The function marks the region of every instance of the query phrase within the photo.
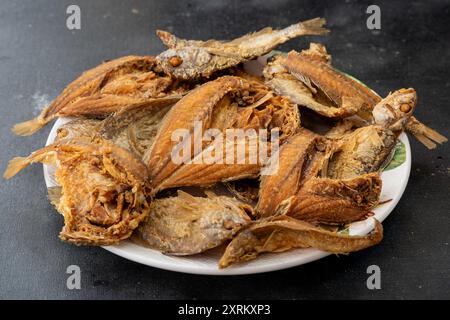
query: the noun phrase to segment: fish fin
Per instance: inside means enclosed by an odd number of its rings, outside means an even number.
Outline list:
[[[315,18],[302,22],[301,21],[298,25],[301,31],[301,34],[308,35],[325,35],[327,34],[331,31],[323,27],[326,23],[326,19],[322,18]]]
[[[58,207],[62,193],[62,187],[58,186],[54,186],[56,187],[51,187],[47,188],[48,192],[48,194],[47,196],[50,202],[53,206]]]
[[[279,204],[275,210],[274,216],[278,216],[285,215],[289,212],[293,204],[293,202],[295,198],[296,197],[292,196],[284,200]]]
[[[295,73],[295,75],[293,72],[294,77],[295,77],[305,85],[311,92],[315,94],[317,93],[317,89],[313,87],[311,80],[307,77],[303,75]]]
[[[28,136],[33,134],[39,130],[48,123],[40,117],[36,117],[36,118],[23,122],[14,125],[12,129],[11,129],[14,134],[22,136]]]
[[[447,137],[442,135],[436,131],[428,127],[422,123],[414,117],[411,117],[408,121],[406,125],[406,129],[414,135],[418,141],[425,145],[428,149],[432,149],[436,148],[436,144],[434,142],[441,144],[448,141]]]
[[[424,145],[430,150],[434,149],[438,146],[433,141],[429,139],[424,135],[416,133],[413,133],[414,137],[420,142]]]
[[[11,178],[30,164],[30,161],[28,157],[15,157],[9,161],[8,165],[3,175],[4,179],[9,179]]]
[[[182,190],[177,190],[177,196],[181,199],[182,199],[187,202],[197,202],[197,201],[196,197]]]
[[[177,37],[170,33],[166,31],[161,30],[157,30],[156,33],[156,34],[160,39],[163,43],[165,45],[169,48],[175,48],[177,45],[178,40]]]

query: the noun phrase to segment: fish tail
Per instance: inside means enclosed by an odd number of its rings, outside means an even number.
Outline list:
[[[28,136],[33,134],[39,130],[49,122],[40,117],[36,117],[36,118],[20,123],[14,125],[11,130],[14,134],[22,136]]]
[[[9,179],[11,178],[30,164],[30,161],[28,157],[15,157],[9,161],[8,165],[3,175],[4,179]]]
[[[436,143],[441,144],[448,141],[447,138],[436,131],[430,128],[419,121],[416,118],[412,117],[409,120],[406,125],[406,129],[414,135],[418,141],[425,145],[428,149],[432,149],[436,148]]]
[[[326,23],[326,19],[322,18],[314,18],[297,24],[299,31],[300,35],[325,35],[327,34],[331,31],[323,27]]]

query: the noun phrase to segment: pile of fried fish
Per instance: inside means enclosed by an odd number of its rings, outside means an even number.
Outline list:
[[[24,157],[12,158],[3,176],[8,179],[32,163],[39,162],[56,167],[55,176],[59,186],[49,189],[49,199],[64,218],[60,239],[79,245],[112,245],[129,238],[142,245],[173,255],[194,255],[222,245],[225,249],[218,267],[224,268],[236,263],[253,259],[262,253],[312,247],[337,254],[357,251],[379,243],[383,236],[382,225],[375,220],[373,233],[363,236],[352,236],[340,231],[352,222],[368,219],[379,202],[382,183],[379,173],[391,158],[400,132],[409,132],[429,149],[448,140],[412,116],[417,100],[415,89],[400,89],[383,98],[355,79],[333,68],[330,55],[322,44],[311,43],[308,49],[277,54],[273,49],[290,39],[302,36],[328,34],[323,18],[315,18],[278,30],[266,28],[230,41],[202,41],[181,39],[165,31],[156,32],[168,49],[157,56],[128,56],[105,62],[78,77],[36,118],[13,126],[13,132],[24,136],[32,134],[56,118],[69,117],[71,121],[61,126],[53,143]],[[246,161],[236,164],[220,161],[204,163],[198,161],[208,149],[208,141],[201,141],[203,149],[194,148],[194,123],[200,123],[203,130],[214,129],[224,132],[229,129],[267,129],[267,141],[276,129],[280,148],[271,153],[268,161]],[[173,140],[173,134],[183,128],[192,139],[184,140],[192,151],[187,160],[181,163],[172,161],[172,153],[178,142]],[[326,132],[312,131],[301,124],[300,113],[313,114],[316,119],[325,119],[331,125]],[[271,54],[261,76],[251,75],[244,70],[243,63]],[[267,175],[260,174],[275,155],[279,161],[277,171]],[[245,159],[258,151],[254,148],[246,148]],[[234,147],[245,142],[236,139],[229,146]],[[255,147],[272,147],[260,140]]]

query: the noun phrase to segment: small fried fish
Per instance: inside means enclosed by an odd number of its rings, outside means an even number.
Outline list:
[[[58,193],[50,192],[51,201],[64,217],[64,226],[60,234],[60,239],[79,245],[111,245],[129,237],[137,226],[149,214],[148,179],[148,171],[142,161],[126,150],[116,146],[108,141],[97,138],[79,137],[48,146],[33,153],[27,158],[18,157],[11,160],[4,174],[4,178],[9,179],[31,163],[39,162],[56,166],[56,180],[61,187],[60,198],[56,199]]]
[[[194,79],[211,76],[214,72],[235,66],[242,62],[256,58],[269,52],[279,45],[293,38],[306,35],[324,35],[328,33],[328,29],[323,28],[326,19],[318,18],[298,23],[280,30],[274,30],[271,28],[265,28],[257,32],[248,34],[228,42],[215,40],[201,41],[180,39],[165,31],[158,30],[157,35],[169,49],[163,52],[157,56],[157,60],[165,72],[179,79]]]
[[[379,222],[375,220],[375,229],[373,233],[366,236],[350,236],[324,230],[309,223],[286,216],[279,216],[268,220],[262,220],[253,222],[239,233],[229,244],[219,262],[219,268],[225,268],[236,263],[255,259],[259,254],[269,252],[282,252],[296,248],[313,248],[338,254],[348,253],[361,250],[379,243],[383,237],[383,231],[382,226]]]
[[[148,56],[125,56],[102,64],[85,72],[65,88],[61,94],[57,97],[34,119],[15,125],[12,130],[15,134],[26,136],[33,134],[49,122],[58,117],[85,116],[103,118],[117,111],[126,106],[134,105],[163,104],[172,104],[181,98],[181,94],[187,91],[182,85],[174,83],[171,77],[162,73],[157,64],[155,58]]]
[[[231,198],[208,193],[208,197],[195,197],[183,191],[178,191],[178,196],[153,200],[149,215],[145,222],[138,227],[138,235],[147,245],[164,253],[175,255],[193,255],[218,246],[231,239],[239,230],[251,221],[246,212],[251,211],[250,207]]]

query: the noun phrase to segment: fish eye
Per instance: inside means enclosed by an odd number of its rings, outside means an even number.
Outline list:
[[[177,67],[183,63],[183,59],[182,61],[181,57],[177,56],[173,56],[169,59],[168,63],[169,62],[172,67]]]
[[[408,113],[411,109],[411,106],[409,104],[405,103],[403,103],[402,105],[401,103],[400,110],[400,111],[404,113]]]

